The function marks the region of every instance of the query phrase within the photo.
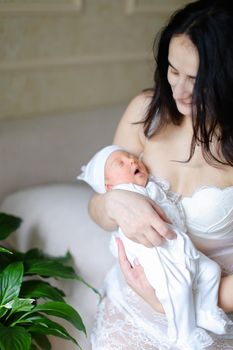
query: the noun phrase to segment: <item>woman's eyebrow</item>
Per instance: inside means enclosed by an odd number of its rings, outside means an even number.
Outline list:
[[[173,69],[177,70],[171,63],[168,59],[168,63],[170,67],[171,66]]]
[[[170,67],[171,66],[174,70],[178,71],[178,69],[173,66],[168,59],[168,63]],[[196,79],[196,76],[188,75],[188,77],[192,79]]]

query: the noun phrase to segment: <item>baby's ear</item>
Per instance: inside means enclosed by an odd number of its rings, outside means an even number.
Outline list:
[[[112,185],[108,183],[105,183],[105,187],[106,191],[110,191],[112,189]]]

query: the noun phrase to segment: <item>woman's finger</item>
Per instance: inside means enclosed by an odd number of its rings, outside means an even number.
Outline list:
[[[131,265],[126,255],[124,246],[121,240],[122,239],[116,238],[117,246],[118,244],[118,249],[119,263],[122,271],[127,283],[136,291],[140,294],[141,294],[141,289],[144,290],[141,286],[138,290],[139,284],[141,284],[142,275],[144,278],[144,271],[139,262],[136,258],[134,264],[134,266]]]
[[[171,224],[171,222],[169,218],[168,218],[164,212],[155,202],[151,200],[151,204],[152,206],[155,210],[162,220],[170,224]]]
[[[126,255],[124,246],[121,240],[122,239],[116,238],[116,240],[118,248],[118,253],[119,261],[121,269],[125,272],[130,272],[132,268],[132,266],[129,261]]]
[[[175,233],[172,229],[171,226],[171,222],[167,220],[165,215],[164,219],[162,216],[161,218],[160,212],[162,212],[163,213],[159,207],[154,205],[153,206],[159,216],[155,217],[154,218],[151,224],[153,229],[161,236],[167,239],[174,239],[176,238],[176,234]],[[163,220],[165,220],[166,218],[166,221]]]
[[[163,308],[156,296],[154,288],[150,285],[147,279],[143,268],[140,264],[137,258],[134,261],[132,266],[127,258],[125,251],[124,246],[122,242],[119,238],[116,238],[118,249],[119,261],[121,269],[126,281],[132,289],[153,307],[156,311],[160,312],[164,312]]]
[[[140,244],[141,244],[147,247],[147,248],[151,248],[154,247],[153,240],[151,241],[149,232],[150,230],[152,231],[149,227],[146,231],[146,234],[142,234],[140,237]],[[158,233],[157,236],[159,237]],[[153,231],[155,232],[154,229]]]
[[[146,232],[146,237],[147,239],[150,243],[150,247],[155,247],[160,246],[165,242],[165,238],[162,236],[152,227],[152,226],[148,228]]]

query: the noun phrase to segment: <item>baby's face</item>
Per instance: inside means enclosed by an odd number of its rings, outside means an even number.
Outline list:
[[[136,157],[124,151],[114,151],[108,158],[105,165],[105,182],[106,190],[110,190],[114,186],[119,184],[128,183],[133,183],[142,186],[146,186],[148,179],[149,174],[147,169],[143,163]]]

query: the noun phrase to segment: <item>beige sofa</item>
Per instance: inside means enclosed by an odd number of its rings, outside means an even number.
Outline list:
[[[17,215],[23,218],[23,223],[18,231],[11,237],[10,244],[23,251],[33,247],[38,247],[53,255],[60,255],[69,250],[73,256],[77,270],[89,283],[100,289],[106,272],[113,263],[113,259],[108,250],[108,243],[110,235],[95,225],[88,216],[87,207],[88,201],[93,191],[86,185],[77,181],[76,176],[79,172],[80,168],[92,155],[99,148],[111,142],[114,130],[126,106],[116,106],[68,114],[0,121],[0,159],[1,165],[0,180],[1,186],[0,190],[1,206],[0,210]],[[84,350],[90,349],[89,335],[98,301],[98,297],[90,290],[78,282],[70,281],[62,281],[62,287],[66,292],[68,301],[80,312],[87,328],[88,338],[85,337],[66,324],[72,333],[80,342]],[[73,344],[53,338],[53,349],[65,349],[69,350],[78,349]]]

